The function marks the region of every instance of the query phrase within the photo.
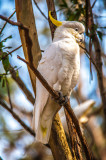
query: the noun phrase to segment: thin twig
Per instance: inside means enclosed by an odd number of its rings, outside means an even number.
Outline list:
[[[88,148],[87,143],[84,136],[83,136],[81,131],[80,128],[79,123],[70,105],[71,104],[67,102],[64,106],[64,107],[68,112],[71,118],[73,123],[74,123],[78,136],[82,144],[83,148],[84,149],[87,160],[90,160],[91,158],[91,154]],[[29,68],[30,66],[30,68],[34,73],[39,80],[42,84],[52,96],[56,99],[60,98],[59,97],[58,93],[50,87],[48,83],[47,82],[39,72],[38,70],[34,68],[32,64],[27,62],[27,61],[19,56],[16,57],[28,65]],[[65,100],[63,97],[63,101]]]
[[[0,160],[4,160],[3,159],[0,155]]]
[[[91,4],[90,0],[88,0],[89,4],[89,8],[91,23],[92,28],[89,28],[89,29],[91,33],[93,29],[94,31],[92,41],[93,41],[95,50],[96,57],[95,60],[96,64],[99,69],[99,73],[97,74],[99,87],[100,91],[100,93],[103,105],[105,122],[106,124],[106,97],[105,88],[103,84],[103,77],[102,64],[103,66],[102,61],[102,55],[100,43],[98,37],[96,33],[96,29],[95,31],[94,28],[93,28],[95,24],[94,23],[93,15],[92,10]]]
[[[91,36],[90,34],[89,46],[89,50],[90,62],[90,68],[91,80],[93,80],[92,67],[91,59],[92,53],[92,43]]]
[[[97,0],[95,0],[94,3],[93,3],[91,8],[93,8]]]
[[[44,50],[41,50],[41,52],[44,52]]]
[[[35,100],[33,96],[30,91],[29,91],[27,87],[22,80],[19,75],[17,77],[16,72],[12,66],[10,66],[10,71],[11,75],[14,80],[18,85],[24,93],[29,101],[33,104],[34,104]]]
[[[6,21],[1,29],[0,34],[1,34],[7,23]],[[14,15],[16,11],[15,11],[7,18],[9,19]]]
[[[0,17],[1,19],[6,21],[12,25],[17,26],[24,30],[25,32],[25,37],[26,45],[28,52],[28,58],[30,62],[33,62],[32,51],[32,41],[29,35],[29,28],[24,25],[23,24],[19,22],[15,22],[8,19],[7,17],[0,15]]]
[[[14,111],[10,109],[4,101],[0,99],[0,105],[4,108],[9,112],[11,113],[11,114],[14,118],[15,119],[16,119],[23,128],[33,136],[35,137],[36,135],[34,131],[23,122],[20,118]],[[49,144],[45,144],[46,147],[50,148]]]
[[[1,41],[1,43],[6,41],[11,35],[8,36]]]
[[[12,102],[11,101],[10,92],[9,83],[6,76],[5,75],[6,80],[6,84],[8,96],[10,105],[11,110],[13,110]]]
[[[2,105],[2,107],[9,111],[15,119],[19,122],[22,127],[23,125],[23,128],[27,131],[33,136],[35,136],[35,132],[23,122],[20,118],[14,111],[10,109],[4,101],[0,99],[0,105]]]
[[[21,29],[25,29],[28,30],[28,28],[21,23],[19,22],[15,22],[4,16],[0,15],[0,19],[1,19],[7,22],[12,25],[20,27]]]
[[[36,6],[40,12],[44,17],[47,21],[48,19],[39,7],[36,1],[37,0],[33,0]]]
[[[1,73],[0,76],[5,76],[10,75],[15,72],[16,74],[16,71],[20,69],[21,67],[16,68],[18,69],[14,69],[10,64],[10,71],[6,73]],[[11,71],[12,69],[12,73]]]
[[[4,59],[9,55],[15,51],[22,47],[22,45],[20,45],[20,46],[9,52],[5,55],[1,58]]]
[[[96,64],[92,58],[92,57],[89,56],[89,54],[88,50],[80,45],[79,45],[82,49],[86,51],[85,53],[89,60],[91,60],[92,63],[95,67],[98,73],[99,75],[100,73],[99,69]]]
[[[28,45],[26,45],[28,49],[28,53],[29,59],[32,63],[32,56],[31,58],[32,52],[31,54],[32,50],[31,52],[32,42],[29,36],[29,29],[21,23],[19,22],[15,22],[8,19],[8,18],[1,15],[0,14],[0,18],[6,21],[12,25],[14,25],[20,27],[22,30],[23,28],[25,32],[25,36],[26,44]],[[30,102],[33,104],[34,104],[34,100],[35,101],[32,95],[23,82],[19,76],[16,76],[16,74],[13,68],[14,67],[11,67],[11,71],[10,71],[12,75],[12,77],[18,84],[25,94]]]
[[[54,0],[46,0],[48,9],[48,15],[49,15],[49,11],[51,11],[52,17],[56,19],[57,19],[56,10],[55,12],[55,7]],[[54,33],[57,27],[52,23],[49,16],[48,16],[48,20],[50,28],[52,39],[53,41]]]

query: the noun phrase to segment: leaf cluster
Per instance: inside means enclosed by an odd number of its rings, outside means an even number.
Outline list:
[[[58,4],[60,8],[60,9],[65,16],[66,20],[71,21],[79,21],[83,23],[85,26],[86,22],[86,5],[84,0],[80,1],[81,0],[71,0],[67,1],[65,0],[61,0],[61,2],[62,3]],[[90,37],[91,37],[92,40],[95,32],[96,32],[96,33],[101,41],[102,41],[103,34],[101,30],[99,29],[98,31],[99,25],[97,24],[93,24],[95,25],[91,26],[91,31],[88,30],[88,32],[87,36]]]
[[[66,20],[72,21],[76,20],[84,22],[82,21],[84,21],[84,16],[82,15],[85,15],[85,3],[83,1],[79,2],[78,0],[71,0],[73,1],[70,0],[67,4],[66,0],[62,0],[60,4],[59,5],[59,6],[63,12],[66,18]],[[79,18],[83,17],[82,19]]]
[[[6,73],[1,73],[0,76],[0,82],[2,87],[5,87],[6,81],[6,76],[10,74],[11,74],[11,67],[9,59],[9,54],[8,56],[9,50],[10,49],[13,47],[9,46],[5,46],[5,42],[9,39],[12,39],[12,35],[11,35],[7,37],[1,41],[0,42],[0,60],[2,63],[3,68],[5,72]],[[18,71],[17,66],[14,66],[14,71],[16,71],[16,75],[18,76]]]

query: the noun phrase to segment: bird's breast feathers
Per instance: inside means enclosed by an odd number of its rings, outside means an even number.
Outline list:
[[[69,87],[73,87],[76,82],[77,82],[79,73],[80,63],[79,49],[79,45],[75,41],[67,39],[62,39],[64,40],[57,41],[52,43],[47,49],[44,53],[40,62],[39,61],[38,69],[40,72],[52,87],[57,82],[59,77],[58,76],[59,71],[60,71],[62,67],[64,71],[65,69],[66,71],[65,75],[66,80],[63,83],[66,87],[67,83],[71,83],[70,78],[73,80],[73,84]],[[73,77],[72,75],[73,73]]]

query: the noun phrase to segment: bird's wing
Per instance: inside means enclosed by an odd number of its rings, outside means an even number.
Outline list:
[[[38,70],[45,79],[45,81],[46,79],[48,83],[52,88],[53,84],[57,81],[57,76],[60,65],[61,64],[57,62],[60,61],[61,61],[61,54],[57,53],[58,45],[57,43],[52,43],[44,53],[40,61],[37,70],[38,68]],[[48,92],[45,88],[40,82],[37,78],[36,83],[36,99],[34,108],[33,121],[33,128],[36,130],[39,124],[39,119],[42,112],[47,103],[49,97],[49,93]]]
[[[39,71],[42,75],[47,81],[52,88],[53,84],[57,81],[57,78],[58,72],[62,64],[62,57],[61,53],[59,49],[59,45],[58,42],[55,42],[51,44],[44,53],[40,62],[39,61],[38,69]]]

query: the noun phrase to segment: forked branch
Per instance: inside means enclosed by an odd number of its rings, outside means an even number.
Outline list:
[[[21,126],[33,136],[35,136],[35,134],[33,130],[24,123],[16,113],[12,110],[11,111],[11,107],[10,109],[4,101],[0,99],[0,105],[3,105],[1,106],[7,110],[7,111],[11,113],[14,118],[19,122]]]

